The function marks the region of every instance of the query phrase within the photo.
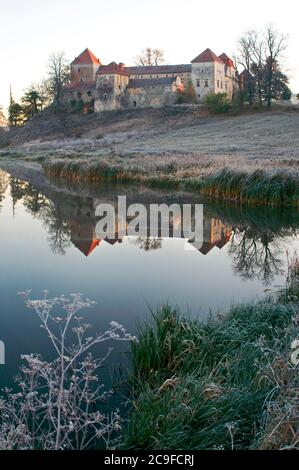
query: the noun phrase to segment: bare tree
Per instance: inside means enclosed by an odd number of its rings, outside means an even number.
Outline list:
[[[64,85],[68,83],[70,78],[70,68],[69,63],[66,59],[64,52],[56,52],[51,55],[49,61],[49,84],[50,92],[53,98],[53,101],[57,103],[61,103],[62,94]]]
[[[51,362],[43,360],[38,354],[22,355],[24,363],[16,380],[17,390],[4,389],[0,401],[0,448],[4,450],[82,450],[99,447],[100,443],[107,448],[115,446],[117,433],[120,429],[120,418],[117,411],[108,414],[104,413],[103,405],[112,393],[111,390],[104,391],[98,375],[100,369],[111,352],[111,347],[101,356],[92,357],[91,350],[96,353],[100,344],[115,341],[136,341],[122,326],[115,322],[111,322],[109,328],[104,332],[95,336],[89,336],[90,325],[77,315],[81,310],[92,307],[95,303],[77,293],[69,297],[48,298],[46,291],[44,299],[32,300],[28,297],[30,292],[24,292],[27,307],[35,311],[55,353],[55,359]]]
[[[252,74],[253,53],[252,44],[252,32],[246,32],[239,40],[239,46],[238,63],[243,67],[246,72],[246,87],[248,94],[248,98],[250,106],[253,102],[255,94],[255,80]]]
[[[165,62],[164,57],[164,50],[160,49],[148,47],[144,49],[143,49],[136,59],[136,65],[141,66],[157,66]]]
[[[265,36],[266,52],[265,50],[266,58],[266,72],[265,77],[266,99],[267,105],[269,109],[271,106],[271,102],[273,94],[274,82],[274,72],[277,65],[280,61],[285,50],[287,45],[286,43],[287,39],[286,35],[280,33],[273,25],[269,25],[266,30]]]
[[[264,54],[264,41],[260,37],[259,33],[252,29],[248,34],[248,38],[250,43],[251,55],[252,64],[251,65],[251,72],[253,72],[255,76],[258,96],[260,105],[261,107],[263,103],[262,94],[262,85],[263,67],[265,59]]]

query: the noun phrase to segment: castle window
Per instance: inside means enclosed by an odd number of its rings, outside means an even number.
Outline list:
[[[135,79],[137,79],[139,77],[135,75]]]
[[[92,95],[91,91],[88,91],[87,93],[87,97],[88,95],[89,97]]]
[[[80,82],[83,82],[83,77],[80,77]]]
[[[121,90],[121,85],[119,85],[119,90]]]
[[[200,80],[197,80],[197,87],[200,87]]]
[[[104,93],[103,98],[104,96],[104,100],[107,100],[107,93]]]
[[[221,80],[221,89],[223,89],[223,82]]]
[[[133,106],[136,107],[137,107],[137,102],[135,101],[133,101]]]
[[[209,81],[207,80],[205,80],[205,87],[209,87]]]
[[[217,80],[217,86],[219,89],[219,84],[220,84],[219,80]]]

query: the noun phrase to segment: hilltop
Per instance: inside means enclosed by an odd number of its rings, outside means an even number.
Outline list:
[[[112,181],[174,186],[183,184],[186,188],[198,190],[205,178],[213,178],[225,170],[225,185],[229,184],[226,173],[241,176],[242,184],[247,185],[246,177],[258,173],[259,185],[261,180],[267,194],[269,194],[269,179],[278,176],[279,185],[274,179],[275,199],[284,200],[284,191],[288,191],[285,178],[291,178],[291,201],[298,192],[299,138],[299,110],[297,106],[277,107],[271,110],[253,111],[235,115],[213,116],[203,107],[184,107],[174,106],[158,109],[121,110],[81,116],[77,114],[57,113],[49,109],[36,115],[26,126],[11,130],[6,136],[6,147],[0,151],[0,163],[12,157],[34,161],[41,163],[46,174],[77,180],[81,179],[98,181],[104,178]],[[235,200],[244,200],[241,194],[233,192],[219,193],[220,180],[209,182],[208,194]]]

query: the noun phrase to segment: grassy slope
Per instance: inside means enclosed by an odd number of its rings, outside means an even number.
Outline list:
[[[185,318],[166,305],[140,332],[138,344],[132,344],[134,371],[131,381],[133,406],[124,432],[123,449],[198,449],[203,450],[220,449],[271,448],[298,447],[299,412],[298,405],[298,370],[289,363],[291,341],[299,335],[294,318],[299,305],[284,297],[277,301],[267,301],[254,305],[243,305],[232,308],[227,317],[203,323]]]
[[[291,109],[275,109],[271,112],[250,113],[237,116],[215,117],[204,116],[195,108],[167,108],[156,110],[138,110],[106,113],[88,116],[41,114],[23,128],[13,131],[10,137],[16,143],[32,142],[28,145],[9,148],[0,153],[0,157],[18,157],[42,162],[47,174],[72,180],[126,182],[176,188],[181,187],[201,192],[212,197],[255,204],[291,206],[298,205],[298,194],[299,136],[298,132],[299,112]]]

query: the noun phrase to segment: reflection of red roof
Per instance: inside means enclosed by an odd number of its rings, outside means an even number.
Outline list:
[[[226,65],[230,67],[235,68],[233,60],[224,53],[219,56],[219,57]]]
[[[99,59],[87,48],[77,57],[75,59],[72,63],[72,65],[88,65],[92,64],[99,65],[101,64]]]
[[[203,242],[202,247],[198,250],[204,255],[208,254],[216,245],[220,250],[230,241],[230,240],[232,232],[231,230],[230,232],[226,234],[226,236],[222,239],[214,243],[208,242]]]
[[[114,62],[109,63],[111,64],[106,65],[102,65],[99,69],[97,73],[97,74],[101,75],[102,74],[115,74],[124,75],[128,76],[129,75],[123,63],[118,64]]]
[[[198,63],[211,62],[215,62],[224,63],[212,50],[208,48],[194,59],[190,62],[193,63]]]
[[[87,257],[93,252],[96,247],[100,244],[101,240],[95,239],[90,242],[89,240],[83,241],[85,240],[81,240],[78,242],[73,241],[73,244]]]

